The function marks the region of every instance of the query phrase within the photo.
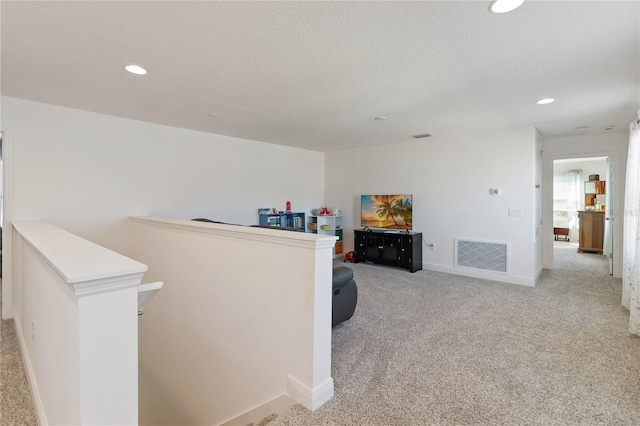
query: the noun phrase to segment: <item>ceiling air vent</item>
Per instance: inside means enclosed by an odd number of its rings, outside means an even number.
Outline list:
[[[431,137],[432,135],[430,133],[427,133],[423,134],[413,135],[412,137],[416,139]]]

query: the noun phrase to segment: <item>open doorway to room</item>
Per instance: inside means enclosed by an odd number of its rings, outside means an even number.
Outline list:
[[[605,274],[612,274],[612,235],[611,222],[607,216],[611,198],[612,185],[606,185],[612,175],[612,159],[608,157],[589,157],[553,160],[553,256],[554,264],[558,267],[572,263],[582,263],[587,261],[594,265]]]

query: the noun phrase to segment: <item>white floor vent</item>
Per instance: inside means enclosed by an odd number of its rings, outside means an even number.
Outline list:
[[[508,244],[500,242],[456,239],[456,266],[460,266],[500,272],[507,272],[507,266]]]

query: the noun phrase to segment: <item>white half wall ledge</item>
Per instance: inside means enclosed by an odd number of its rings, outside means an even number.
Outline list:
[[[142,276],[148,269],[146,265],[100,246],[45,222],[39,221],[21,221],[13,223],[14,229],[34,250],[40,254],[47,263],[65,282],[71,286],[76,296],[85,296],[138,286]]]
[[[272,229],[268,228],[231,224],[227,224],[186,220],[182,219],[166,218],[143,216],[134,216],[130,218],[133,223],[144,223],[165,228],[176,229],[189,232],[205,233],[228,238],[248,240],[280,245],[286,245],[295,247],[320,249],[328,247],[333,248],[338,237],[328,236],[322,236],[320,239],[318,235],[304,232],[286,231],[281,230],[276,227]],[[310,242],[315,244],[310,245]]]
[[[12,239],[14,273],[12,281],[15,325],[39,424],[108,424],[131,425],[138,423],[138,286],[148,266],[41,221],[13,222]]]
[[[334,382],[332,378],[329,378],[320,384],[311,389],[301,381],[289,374],[288,376],[287,389],[288,396],[295,401],[301,404],[313,412],[331,399],[334,395]]]

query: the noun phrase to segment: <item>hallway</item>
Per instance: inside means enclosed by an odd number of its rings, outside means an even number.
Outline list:
[[[603,277],[610,277],[608,270],[608,265],[606,257],[602,255],[593,253],[578,253],[578,242],[553,241],[554,257],[554,270],[559,270],[568,272],[572,271],[581,274],[585,273],[602,274]]]

